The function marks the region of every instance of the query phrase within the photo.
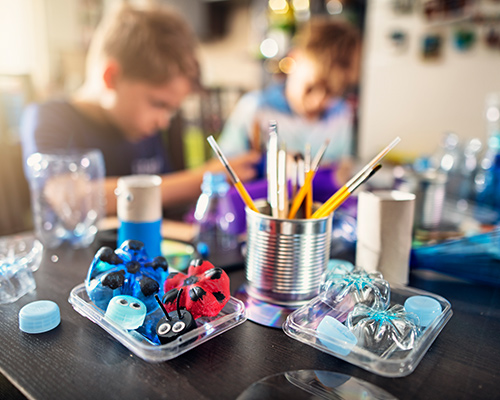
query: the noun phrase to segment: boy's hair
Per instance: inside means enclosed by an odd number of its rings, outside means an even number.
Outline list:
[[[200,72],[196,54],[196,37],[187,22],[178,14],[172,10],[158,6],[140,9],[125,5],[116,10],[111,14],[102,28],[98,52],[100,57],[116,60],[120,65],[124,74],[127,78],[143,80],[155,84],[164,83],[179,75],[187,77],[195,87],[199,86]]]
[[[353,80],[357,79],[356,73],[359,65],[355,64],[359,61],[359,55],[361,43],[361,35],[357,27],[347,21],[318,16],[311,19],[302,27],[294,39],[295,41],[295,48],[302,50],[314,60],[321,69],[325,76],[332,71],[345,75],[345,84],[348,85]]]

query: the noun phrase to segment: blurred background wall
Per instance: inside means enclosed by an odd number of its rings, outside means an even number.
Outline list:
[[[411,157],[434,152],[443,133],[451,130],[463,139],[477,137],[484,141],[487,139],[486,112],[486,98],[490,92],[500,92],[500,49],[496,37],[500,24],[500,10],[498,1],[485,1],[469,2],[471,6],[460,11],[441,11],[441,15],[426,17],[424,5],[428,2],[404,2],[379,0],[368,2],[365,36],[364,69],[361,95],[359,149],[360,155],[366,157],[398,135],[403,139],[397,149]],[[398,4],[408,3],[408,8],[398,7]]]

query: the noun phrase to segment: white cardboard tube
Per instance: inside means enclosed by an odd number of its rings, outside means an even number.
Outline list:
[[[407,284],[409,279],[409,261],[412,242],[412,234],[415,204],[415,194],[398,191],[380,191],[368,192],[364,191],[360,193],[358,200],[357,227],[356,265],[369,272],[378,271],[382,273],[385,279],[391,283]]]

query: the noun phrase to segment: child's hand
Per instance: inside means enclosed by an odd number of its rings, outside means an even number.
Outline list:
[[[228,160],[230,164],[235,171],[240,180],[244,182],[251,180],[256,178],[257,174],[257,164],[259,164],[262,156],[260,152],[252,150],[240,156],[234,157]]]

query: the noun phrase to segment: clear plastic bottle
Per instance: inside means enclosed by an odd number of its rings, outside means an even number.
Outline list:
[[[487,126],[487,133],[488,139],[486,151],[479,165],[478,171],[475,178],[476,202],[480,205],[489,207],[500,210],[500,93],[492,93],[486,97],[486,110],[485,114]]]
[[[199,249],[205,246],[208,247],[208,254],[235,249],[238,245],[238,241],[234,222],[235,220],[235,213],[233,205],[227,194],[230,187],[226,179],[225,174],[214,174],[207,172],[204,176],[202,186],[201,184],[202,193],[197,202],[194,215],[196,222],[196,235],[195,240]]]
[[[447,132],[443,134],[440,146],[435,154],[431,158],[431,164],[438,173],[444,173],[446,176],[446,196],[448,200],[454,201],[458,200],[461,181],[462,179],[461,174],[462,152],[460,148],[460,141],[458,135],[453,132]]]

